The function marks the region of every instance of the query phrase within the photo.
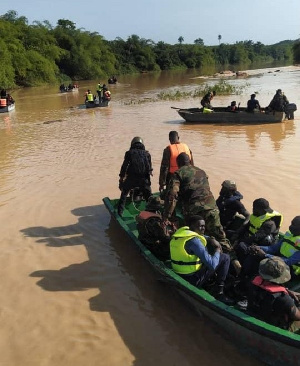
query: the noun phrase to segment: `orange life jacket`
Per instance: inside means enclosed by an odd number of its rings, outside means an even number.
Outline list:
[[[187,145],[183,143],[177,143],[175,144],[170,144],[169,146],[171,155],[170,158],[170,162],[169,173],[173,173],[172,174],[177,170],[178,170],[178,166],[176,160],[177,156],[181,153],[183,152],[187,154],[191,160],[191,154],[189,149]]]

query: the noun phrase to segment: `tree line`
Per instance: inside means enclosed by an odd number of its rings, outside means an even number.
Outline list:
[[[0,87],[5,88],[33,86],[58,83],[70,80],[84,80],[100,78],[107,78],[107,76],[150,71],[191,68],[201,68],[211,65],[250,65],[258,62],[263,63],[269,63],[274,61],[291,62],[299,62],[300,56],[300,50],[299,41],[285,41],[272,45],[264,45],[259,42],[245,41],[237,42],[233,45],[221,43],[221,35],[218,36],[219,46],[205,46],[201,38],[196,39],[193,44],[183,44],[183,36],[179,37],[178,44],[173,45],[160,41],[156,43],[149,39],[141,38],[137,35],[131,35],[126,41],[119,37],[112,41],[107,41],[98,33],[76,28],[76,24],[70,20],[59,19],[54,27],[47,21],[35,21],[29,25],[26,17],[18,15],[16,11],[11,10],[0,17],[0,56],[1,60],[0,77]]]

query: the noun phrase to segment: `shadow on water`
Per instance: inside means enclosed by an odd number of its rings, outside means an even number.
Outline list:
[[[164,284],[156,280],[155,276],[148,264],[141,256],[132,243],[124,234],[114,220],[110,219],[104,205],[77,208],[71,211],[78,219],[78,223],[71,225],[48,228],[43,226],[26,228],[20,231],[26,236],[37,238],[36,243],[58,248],[68,246],[84,245],[88,254],[88,261],[81,263],[72,264],[59,270],[43,269],[34,272],[29,276],[40,278],[37,283],[44,291],[82,291],[92,288],[99,288],[99,294],[89,299],[90,311],[103,312],[108,312],[113,320],[120,336],[134,357],[134,366],[161,365],[165,364],[174,365],[184,364],[194,366],[198,365],[200,358],[204,364],[215,365],[240,365],[241,361],[246,366],[257,366],[262,364],[241,354],[231,343],[223,339],[223,335],[208,321],[191,311],[182,300]]]

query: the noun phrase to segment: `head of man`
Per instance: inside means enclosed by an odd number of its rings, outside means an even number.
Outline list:
[[[205,220],[199,215],[192,215],[194,216],[190,216],[187,220],[187,224],[191,230],[195,232],[200,235],[204,235],[205,229]]]
[[[169,134],[169,140],[171,144],[174,144],[179,143],[179,136],[177,131],[170,131]]]
[[[253,100],[254,98],[255,100],[256,94],[251,94],[251,99]]]
[[[142,138],[138,136],[137,136],[133,138],[131,142],[131,148],[137,147],[144,146],[144,143]]]
[[[222,186],[220,193],[223,196],[227,196],[229,197],[233,195],[237,190],[236,182],[232,180],[226,180],[222,183],[221,187]]]
[[[177,164],[180,169],[181,167],[186,165],[190,165],[190,160],[189,155],[183,152],[179,154],[176,159]]]
[[[273,256],[274,257],[264,259],[260,262],[259,267],[259,273],[261,277],[265,280],[279,284],[283,284],[291,279],[290,269],[288,265],[279,257]]]
[[[262,198],[259,198],[253,201],[253,215],[259,217],[257,216],[262,216],[266,214],[267,213],[272,213],[273,211],[270,207],[269,203],[266,199]]]
[[[291,222],[291,226],[290,224],[289,229],[293,236],[300,236],[300,216],[296,216]]]

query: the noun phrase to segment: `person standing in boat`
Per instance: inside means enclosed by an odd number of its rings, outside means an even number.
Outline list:
[[[226,234],[226,237],[230,240],[233,234],[237,234],[238,230],[242,231],[244,226],[248,224],[250,215],[241,201],[243,199],[243,195],[237,190],[237,186],[235,181],[231,180],[226,180],[222,183],[219,195],[216,201],[216,203],[220,212],[220,220]]]
[[[294,332],[298,330],[300,326],[300,301],[300,294],[292,291],[282,285],[291,279],[290,268],[281,258],[277,257],[263,259],[259,265],[259,275],[253,279],[249,288],[247,309],[250,313],[271,324],[284,329]]]
[[[206,95],[202,98],[201,102],[200,102],[204,109],[205,108],[210,109],[212,110],[213,108],[211,104],[212,99],[213,99],[216,94],[216,91],[212,91],[205,94]]]
[[[251,94],[250,99],[247,103],[247,112],[253,113],[255,112],[259,112],[261,109],[259,102],[256,98],[256,94]]]
[[[164,150],[160,168],[159,185],[159,189],[161,193],[167,185],[168,186],[170,179],[174,173],[178,169],[177,160],[176,162],[177,157],[181,152],[185,152],[190,158],[191,165],[194,165],[192,152],[186,144],[180,142],[179,135],[177,131],[169,131],[169,138],[170,144]]]
[[[131,190],[135,189],[139,189],[143,194],[143,198],[147,201],[151,195],[151,181],[150,177],[152,174],[153,169],[152,168],[151,156],[149,152],[145,148],[143,141],[141,137],[134,137],[131,142],[130,150],[126,151],[123,163],[120,170],[119,179],[119,189],[121,190],[121,194],[118,205],[118,213],[121,217],[124,210],[126,199]]]
[[[278,89],[275,94],[268,107],[267,108],[272,111],[276,111],[280,112],[285,111],[286,106],[290,103],[289,102],[287,98],[284,94],[281,89]]]
[[[216,299],[232,306],[235,302],[224,294],[224,285],[228,274],[230,263],[230,259],[229,255],[222,252],[222,248],[220,244],[216,239],[204,236],[205,222],[202,217],[198,215],[194,215],[189,217],[187,222],[188,226],[181,227],[174,233],[170,242],[170,252],[172,268],[173,270],[191,284],[199,288],[205,286],[212,277],[216,275],[216,282],[210,293],[217,298]]]
[[[102,94],[103,88],[104,84],[103,86],[100,82],[97,84],[97,94],[99,99],[99,103],[101,103],[102,98]]]

